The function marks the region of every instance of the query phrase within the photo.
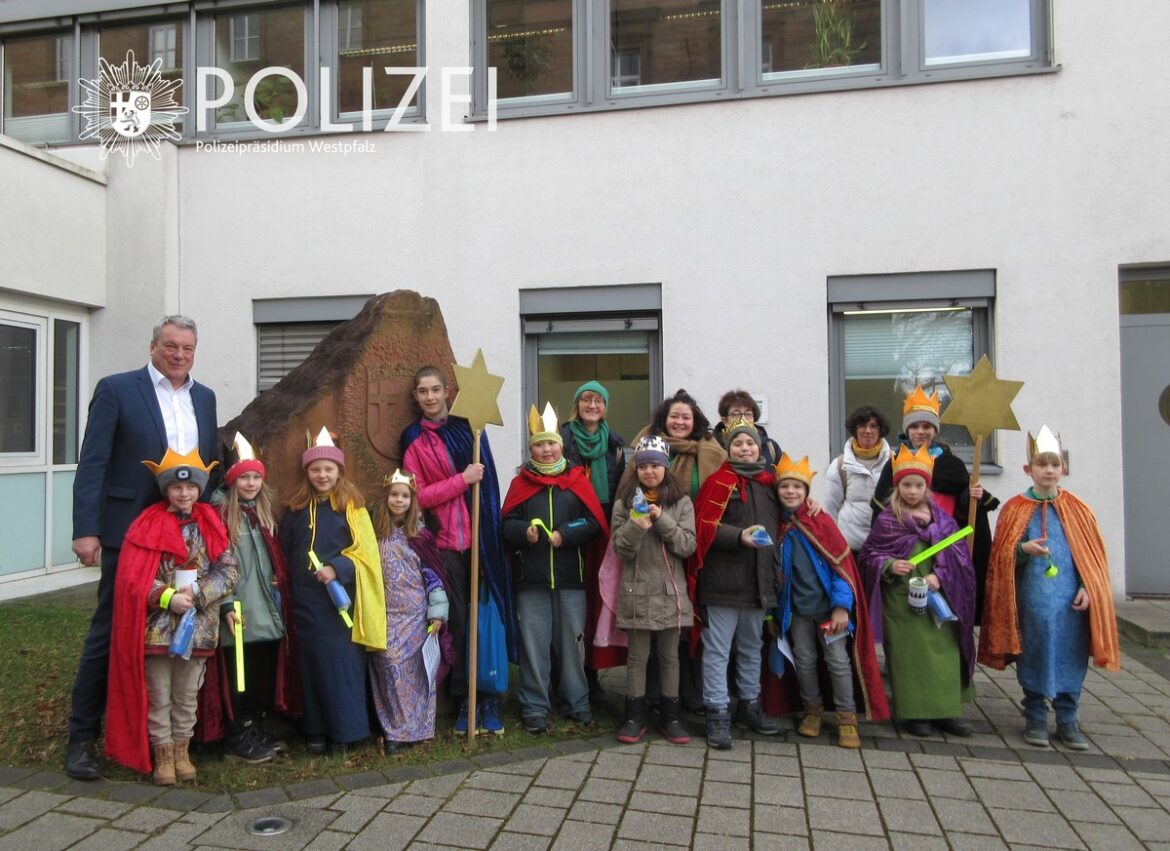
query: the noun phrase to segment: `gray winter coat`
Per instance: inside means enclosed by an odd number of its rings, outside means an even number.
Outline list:
[[[695,552],[697,544],[693,503],[685,496],[670,506],[664,507],[662,514],[652,525],[650,530],[644,530],[629,520],[629,511],[620,499],[614,501],[612,539],[615,551],[622,560],[621,580],[616,625],[621,629],[658,630],[690,627],[693,622],[693,609],[688,595],[685,565],[686,558]]]

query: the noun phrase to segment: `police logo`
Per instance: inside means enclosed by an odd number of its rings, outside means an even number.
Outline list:
[[[151,124],[151,113],[152,99],[151,92],[143,90],[130,90],[128,91],[114,91],[110,93],[110,118],[112,129],[124,138],[135,138],[144,134]]]

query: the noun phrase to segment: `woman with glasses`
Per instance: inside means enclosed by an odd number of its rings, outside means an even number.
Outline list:
[[[722,445],[726,445],[724,438],[727,430],[734,421],[745,421],[753,424],[759,434],[761,450],[761,459],[770,466],[775,466],[782,453],[779,444],[768,436],[763,426],[757,422],[760,416],[760,408],[750,393],[741,389],[727,391],[719,400],[718,411],[721,420],[713,429],[714,436]]]
[[[830,463],[819,483],[824,509],[837,523],[856,560],[869,533],[873,520],[873,514],[870,503],[883,470],[890,459],[891,450],[885,438],[891,430],[889,420],[881,411],[870,405],[863,405],[850,412],[845,424],[850,437],[841,454]]]

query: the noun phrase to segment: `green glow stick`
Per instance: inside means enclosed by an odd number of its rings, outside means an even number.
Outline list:
[[[232,603],[237,620],[234,629],[235,655],[237,679],[236,688],[237,692],[245,692],[245,684],[244,657],[242,614],[242,602],[237,600]]]
[[[922,562],[954,544],[973,533],[973,527],[968,525],[948,537],[906,560],[916,566]]]
[[[534,518],[530,523],[530,527],[537,527],[541,529],[545,532],[549,539],[551,539],[553,533],[544,522],[541,518]]]

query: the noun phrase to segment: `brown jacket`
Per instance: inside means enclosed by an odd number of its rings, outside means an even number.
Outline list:
[[[614,502],[612,525],[612,539],[615,551],[623,561],[616,624],[621,629],[659,630],[689,627],[693,621],[693,611],[687,592],[685,561],[696,549],[694,506],[688,497],[682,497],[672,505],[663,508],[662,514],[647,531],[629,520],[629,511],[620,499]]]

